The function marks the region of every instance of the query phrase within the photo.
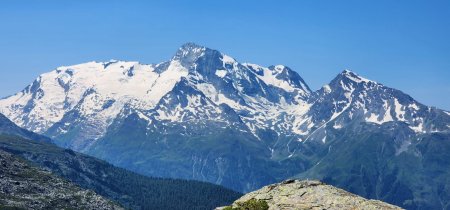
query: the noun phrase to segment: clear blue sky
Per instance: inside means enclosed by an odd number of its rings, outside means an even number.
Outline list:
[[[193,42],[219,50],[234,57],[238,60],[256,63],[261,65],[284,64],[296,70],[314,90],[327,83],[344,69],[350,69],[365,77],[404,91],[423,103],[450,110],[450,1],[418,0],[331,0],[327,1],[315,0],[295,1],[291,0],[253,1],[238,0],[216,1],[135,1],[67,0],[41,1],[1,0],[0,8],[0,96],[6,96],[21,90],[40,74],[51,70],[58,66],[75,64],[94,60],[101,61],[116,59],[140,61],[144,63],[155,63],[169,59],[180,45],[186,42]]]

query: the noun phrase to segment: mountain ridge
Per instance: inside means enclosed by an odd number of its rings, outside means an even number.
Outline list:
[[[368,144],[375,138],[380,138],[380,150],[371,151],[372,158],[392,158],[419,154],[424,151],[419,143],[421,138],[437,139],[436,134],[444,136],[450,132],[450,112],[424,105],[403,92],[368,79],[348,70],[341,71],[331,82],[313,92],[297,72],[282,65],[264,67],[254,64],[242,63],[218,51],[194,44],[186,44],[181,47],[169,61],[148,65],[135,62],[113,61],[105,63],[89,63],[60,68],[42,75],[23,91],[0,101],[0,111],[21,126],[53,138],[56,144],[92,155],[117,165],[145,175],[200,180],[222,185],[244,192],[300,174],[320,175],[325,179],[337,159],[334,149],[338,143],[343,150],[351,147],[350,154],[371,149],[351,146],[348,141],[358,145]],[[400,160],[393,165],[383,160],[375,164],[385,164],[376,168],[376,173],[367,173],[373,176],[398,176],[397,172],[387,175],[383,167],[405,167],[406,163]],[[400,198],[396,204],[404,206],[413,203],[413,207],[424,205],[420,200],[421,195],[411,193],[410,197]],[[336,178],[336,184],[344,188],[352,185]],[[322,163],[331,164],[321,171],[315,171]],[[378,194],[353,189],[369,197]],[[373,136],[359,136],[366,128]],[[399,181],[399,189],[404,189],[407,183]],[[371,187],[383,185],[374,181]],[[419,189],[406,187],[414,193]],[[354,167],[344,173],[353,173]],[[430,176],[428,171],[420,176]],[[422,159],[412,158],[419,163]],[[341,153],[342,159],[348,154]],[[385,195],[386,199],[396,199]]]
[[[0,111],[5,114],[16,123],[26,128],[39,133],[44,133],[50,129],[61,129],[57,133],[65,132],[64,126],[51,127],[56,123],[64,121],[64,117],[70,110],[77,109],[77,105],[86,107],[78,107],[78,109],[87,109],[87,111],[78,113],[92,117],[91,109],[106,113],[94,115],[97,120],[105,123],[97,125],[98,129],[92,132],[91,136],[79,137],[94,139],[101,137],[109,124],[127,104],[139,109],[152,109],[164,95],[168,93],[181,78],[186,78],[193,83],[199,83],[199,80],[207,80],[198,85],[190,84],[212,99],[217,98],[216,103],[225,103],[233,108],[242,110],[250,101],[242,96],[263,96],[269,102],[280,103],[278,95],[283,95],[282,99],[294,103],[314,104],[315,97],[308,97],[326,89],[338,78],[344,77],[353,82],[382,85],[366,79],[346,69],[328,84],[313,93],[297,72],[293,71],[287,67],[279,65],[266,68],[253,64],[239,63],[234,59],[220,52],[192,43],[186,43],[175,54],[170,61],[157,64],[143,65],[136,62],[129,62],[113,60],[109,62],[90,62],[78,65],[65,67],[58,67],[55,71],[55,81],[53,86],[61,85],[59,89],[66,93],[56,97],[59,101],[47,101],[41,106],[32,103],[40,102],[45,88],[39,88],[39,83],[49,74],[43,74],[22,92],[0,101]],[[134,77],[137,69],[142,68],[148,74],[152,71],[161,73],[153,82],[142,80],[128,80],[124,83],[109,85],[95,82],[81,89],[76,87],[69,90],[70,78],[74,73],[73,68],[77,71],[99,67],[100,64],[106,72],[109,67],[115,66],[123,70],[122,74],[128,77]],[[161,85],[159,89],[166,89],[161,91],[146,90],[154,94],[145,94],[141,84],[147,84],[158,85],[158,83],[171,83],[167,86]],[[285,91],[267,92],[265,87],[248,89],[251,87],[256,87],[262,84],[277,88],[283,87]],[[133,83],[137,85],[122,88],[142,93],[133,94],[128,91],[122,92],[117,88],[126,83]],[[104,104],[100,107],[80,103],[84,98]],[[242,77],[249,77],[250,73],[253,79],[242,80],[249,84],[242,86],[229,81],[238,81]],[[214,65],[207,68],[195,68],[199,65],[204,63],[203,58]],[[288,94],[295,89],[304,91],[296,94],[297,100]],[[57,107],[50,106],[51,113],[45,113],[42,106],[51,104]],[[106,95],[99,90],[107,88],[117,89]],[[112,80],[125,80],[121,78],[108,78],[103,74],[97,73],[108,81]],[[231,73],[237,69],[239,73],[248,72],[244,74],[237,74],[227,80]],[[249,121],[247,127],[260,126],[265,123],[256,124]],[[300,134],[305,131],[296,131],[298,127],[290,132]],[[95,78],[96,72],[91,75],[85,75],[89,78]],[[117,94],[121,95],[122,101],[117,100]],[[144,102],[142,98],[155,99]],[[108,108],[112,108],[108,114],[104,111]],[[41,118],[49,118],[51,119],[43,122]],[[12,107],[13,104],[20,104],[20,107]],[[366,117],[373,122],[377,122],[371,117]],[[141,78],[148,78],[148,75],[141,75]],[[418,123],[415,129],[422,129]],[[79,78],[75,83],[82,84]],[[287,77],[279,81],[276,79],[283,77]],[[169,78],[159,82],[160,78]],[[33,93],[30,98],[26,93]],[[196,75],[189,75],[193,71]],[[257,104],[264,103],[258,100]],[[12,113],[21,111],[25,113]],[[216,82],[223,85],[215,85]],[[27,115],[27,111],[33,112]],[[270,78],[269,74],[275,77]],[[177,76],[172,74],[182,74]],[[222,93],[217,91],[227,91]]]

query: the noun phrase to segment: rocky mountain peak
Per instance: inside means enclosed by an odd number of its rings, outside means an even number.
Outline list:
[[[212,51],[211,49],[204,47],[194,43],[188,43],[184,44],[177,50],[175,54],[171,60],[174,61],[179,61],[181,64],[188,65],[194,62],[200,57],[204,55],[205,55],[205,51]]]
[[[305,94],[309,94],[312,92],[308,85],[306,83],[297,72],[286,66],[282,65],[277,65],[273,66],[269,66],[268,69],[270,69],[273,73],[271,74],[274,74],[276,79],[278,79],[282,81],[286,81],[290,86],[301,89],[305,91]]]
[[[326,89],[339,90],[343,90],[349,92],[351,92],[356,89],[360,90],[364,89],[368,89],[381,85],[378,83],[368,79],[361,76],[356,73],[346,69],[347,70],[344,70],[340,73],[327,85],[326,85],[324,90],[329,92],[330,91]]]
[[[365,82],[367,83],[372,82],[376,83],[375,82],[365,78],[359,75],[358,74],[347,69],[346,69],[340,73],[340,75],[357,83]]]

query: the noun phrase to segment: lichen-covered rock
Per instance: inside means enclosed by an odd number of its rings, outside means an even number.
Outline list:
[[[237,203],[242,203],[252,199],[261,200],[266,201],[269,206],[269,210],[286,210],[290,209],[301,210],[305,209],[318,210],[326,209],[333,210],[350,209],[354,210],[358,209],[365,210],[382,210],[400,209],[402,208],[376,200],[369,200],[332,186],[323,183],[319,181],[310,181],[288,180],[281,183],[266,186],[256,191],[250,192],[234,202],[232,207],[238,207]]]
[[[41,170],[32,166],[27,162],[16,157],[7,152],[0,150],[0,209],[80,209],[93,209],[97,210],[108,209],[123,209],[123,208],[91,191],[82,189],[68,181],[62,179],[46,171]]]

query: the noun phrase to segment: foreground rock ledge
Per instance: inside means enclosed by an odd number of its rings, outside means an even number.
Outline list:
[[[385,210],[398,209],[402,209],[402,208],[377,200],[369,200],[330,185],[327,185],[319,181],[288,180],[281,183],[266,186],[256,191],[250,192],[234,202],[232,207],[237,207],[237,203],[242,203],[251,199],[263,200],[266,201],[269,206],[269,210],[308,209],[319,210],[326,209],[352,209],[377,210],[381,209]],[[220,207],[215,210],[220,210],[225,207]]]
[[[119,205],[97,194],[92,191],[83,189],[68,181],[54,175],[47,171],[35,167],[28,162],[0,149],[0,210],[15,209],[30,209],[34,210],[39,209],[58,209],[115,210],[124,210]]]

